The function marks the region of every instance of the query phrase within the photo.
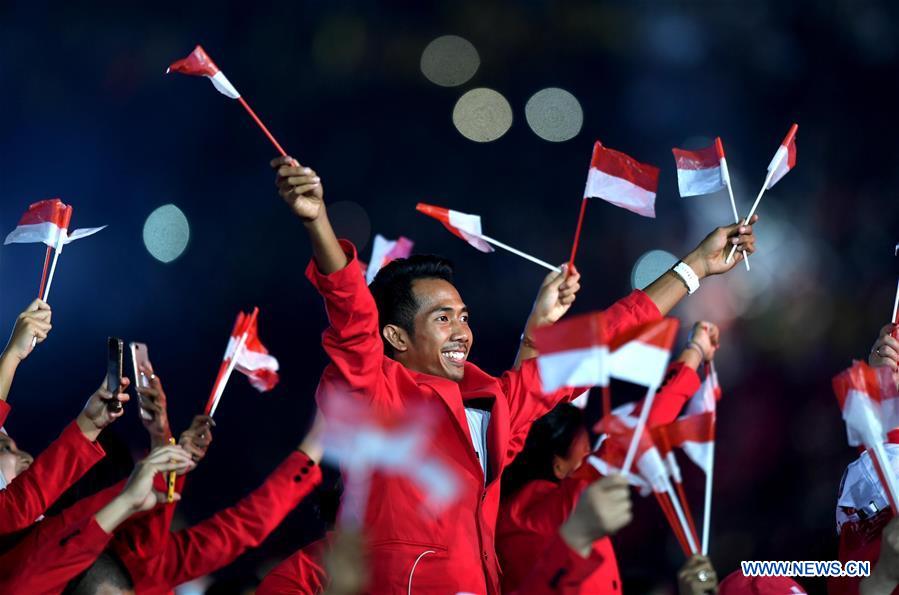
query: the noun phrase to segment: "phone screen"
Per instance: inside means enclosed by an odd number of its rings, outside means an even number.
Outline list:
[[[107,382],[107,389],[114,395],[120,391],[120,378],[122,377],[123,359],[123,340],[111,336],[108,340]],[[107,402],[107,406],[110,411],[118,411],[122,409],[122,404],[117,400],[111,400]]]

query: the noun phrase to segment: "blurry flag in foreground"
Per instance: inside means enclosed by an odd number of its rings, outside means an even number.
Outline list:
[[[69,234],[68,229],[72,215],[72,207],[63,203],[60,199],[54,198],[41,201],[31,204],[20,220],[15,229],[7,235],[4,244],[19,243],[43,243],[53,248],[59,248],[78,239],[94,234],[106,227],[87,228],[76,230]]]
[[[373,244],[371,258],[365,270],[366,283],[370,284],[374,279],[380,269],[393,260],[403,258],[408,258],[411,254],[414,244],[412,240],[401,236],[396,240],[389,240],[380,234],[376,234]]]

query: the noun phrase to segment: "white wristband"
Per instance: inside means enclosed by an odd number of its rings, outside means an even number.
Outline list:
[[[698,276],[692,268],[683,261],[678,261],[675,266],[671,269],[683,282],[687,288],[688,294],[693,294],[698,289],[700,285]]]

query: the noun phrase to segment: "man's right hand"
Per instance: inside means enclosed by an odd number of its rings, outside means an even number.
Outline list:
[[[160,378],[154,374],[152,367],[142,367],[139,371],[147,380],[148,386],[136,386],[141,421],[151,438],[151,448],[167,444],[171,434],[167,413],[167,399]]]
[[[204,458],[212,441],[212,435],[211,428],[215,426],[215,423],[211,417],[207,415],[197,415],[193,419],[190,427],[182,433],[179,439],[179,445],[187,452],[191,455],[193,461],[197,463]]]
[[[46,339],[52,327],[51,320],[52,314],[49,304],[39,299],[35,299],[17,318],[10,339],[2,355],[14,357],[16,361],[22,361],[30,354],[33,348],[33,342],[40,343]]]
[[[588,556],[596,540],[613,535],[632,521],[632,505],[629,486],[626,477],[619,475],[610,475],[591,484],[582,493],[572,513],[560,529],[561,536],[571,548],[584,557]]]
[[[124,414],[124,408],[120,407],[117,411],[111,411],[106,404],[115,399],[124,405],[130,398],[126,392],[130,382],[126,376],[120,379],[120,392],[114,396],[107,388],[107,384],[105,378],[103,383],[88,400],[82,411],[76,419],[76,423],[87,438],[92,441],[96,440],[102,430]]]
[[[302,166],[294,158],[287,156],[282,156],[271,161],[271,167],[276,170],[276,177],[275,184],[281,197],[305,223],[311,223],[317,220],[325,211],[323,199],[323,188],[320,179],[313,169]]]

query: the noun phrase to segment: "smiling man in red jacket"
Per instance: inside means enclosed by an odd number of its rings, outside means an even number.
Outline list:
[[[499,476],[516,452],[510,445],[516,437],[525,436],[532,422],[570,395],[570,390],[544,395],[533,359],[499,377],[490,376],[468,361],[473,339],[466,306],[452,282],[451,267],[443,258],[421,256],[393,262],[382,269],[368,291],[352,243],[338,240],[327,218],[321,182],[314,172],[287,156],[272,161],[279,193],[306,226],[314,256],[306,275],[324,298],[330,325],[323,335],[323,345],[331,360],[323,373],[317,395],[320,404],[334,394],[348,395],[386,410],[399,410],[423,401],[442,403],[445,413],[435,428],[435,441],[461,484],[459,500],[438,515],[421,512],[426,498],[419,488],[403,478],[374,476],[364,527],[371,549],[371,592],[494,593],[500,591],[500,570],[493,545],[499,501]],[[726,271],[735,265],[724,261],[731,244],[754,251],[752,228],[736,225],[715,230],[685,260],[678,273],[668,271],[644,291],[635,291],[607,310],[613,333],[660,318],[705,276]],[[566,270],[543,285],[525,329],[525,344],[534,327],[555,322],[569,309],[578,288],[578,272]]]

